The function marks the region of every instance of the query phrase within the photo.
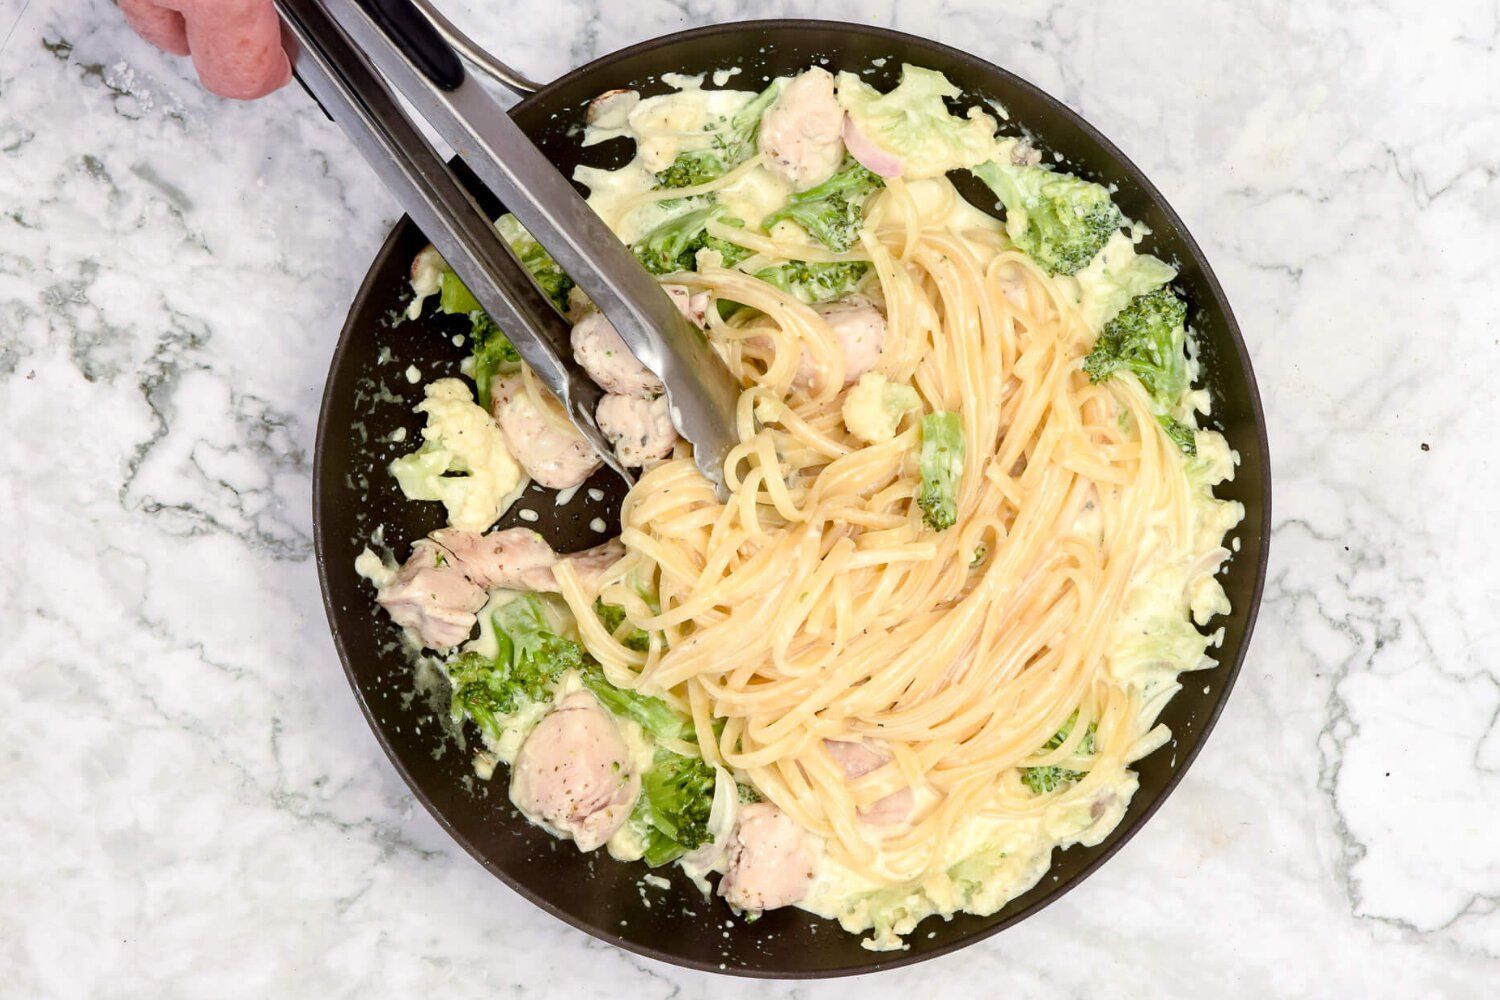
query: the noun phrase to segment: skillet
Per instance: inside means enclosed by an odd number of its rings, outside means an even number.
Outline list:
[[[740,69],[725,86],[750,90],[814,64],[859,71],[880,90],[895,86],[903,61],[942,71],[965,91],[961,108],[989,98],[1009,111],[1005,131],[1035,133],[1046,150],[1062,154],[1066,169],[1117,189],[1116,204],[1154,232],[1142,248],[1178,266],[1214,411],[1210,425],[1222,430],[1241,457],[1236,477],[1216,492],[1245,505],[1246,517],[1232,535],[1239,547],[1221,578],[1232,603],[1216,668],[1196,674],[1161,715],[1175,739],[1137,764],[1139,788],[1121,824],[1098,846],[1057,852],[1049,876],[992,916],[924,921],[901,952],[872,953],[831,923],[791,908],[768,913],[752,925],[735,922],[721,901],[704,899],[678,874],[666,891],[642,885],[645,865],[617,863],[600,852],[586,856],[523,821],[508,802],[503,771],[487,784],[474,778],[469,752],[445,725],[446,691],[400,649],[397,633],[352,565],[373,534],[402,560],[413,541],[442,525],[441,505],[407,502],[385,470],[388,461],[412,448],[421,419],[411,412],[422,390],[403,375],[413,365],[425,381],[456,372],[465,350],[451,340],[468,326],[461,316],[399,320],[410,294],[405,280],[410,261],[427,241],[407,218],[398,223],[378,253],[351,307],[328,374],[317,436],[314,487],[314,534],[319,575],[333,636],[352,688],[380,744],[416,796],[455,840],[489,871],[542,909],[599,939],[652,958],[699,970],[765,978],[813,978],[873,972],[943,955],[1010,927],[1073,889],[1136,833],[1179,782],[1220,714],[1243,661],[1262,593],[1269,542],[1270,480],[1264,415],[1247,351],[1228,303],[1203,254],[1160,193],[1117,148],[1065,106],[1015,75],[953,48],[891,30],[836,22],[781,20],[718,25],[667,35],[602,57],[547,85],[512,109],[516,120],[565,174],[579,163],[612,168],[628,160],[632,148],[624,139],[584,149],[580,145],[583,108],[594,95],[619,86],[660,94],[659,74]],[[532,526],[561,551],[588,547],[615,533],[623,486],[605,470],[566,503],[533,486],[496,527]],[[960,186],[968,198],[986,209],[995,203],[984,189]],[[471,188],[495,214],[501,209],[469,176]]]

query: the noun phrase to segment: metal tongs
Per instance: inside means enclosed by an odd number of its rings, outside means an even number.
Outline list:
[[[601,459],[628,481],[632,479],[597,426],[595,409],[603,393],[572,360],[569,328],[503,241],[482,209],[402,107],[398,93],[468,165],[605,314],[634,355],[665,383],[674,426],[693,445],[697,466],[724,497],[724,458],[736,442],[734,415],[739,388],[702,333],[683,316],[651,276],[472,75],[436,25],[410,0],[275,0],[289,32],[295,72],[350,139],[547,388],[552,391]]]

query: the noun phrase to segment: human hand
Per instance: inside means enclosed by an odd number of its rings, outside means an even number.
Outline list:
[[[281,25],[271,0],[119,0],[119,5],[128,23],[140,36],[157,47],[177,55],[190,55],[205,88],[221,97],[245,100],[261,97],[289,83],[292,68],[281,42]]]

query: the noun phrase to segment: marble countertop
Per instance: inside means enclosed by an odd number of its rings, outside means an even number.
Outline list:
[[[1500,660],[1496,647],[1499,394],[1491,383],[1500,355],[1500,88],[1500,14],[1493,3],[1288,2],[1225,5],[887,0],[860,6],[868,19],[962,46],[1028,77],[1077,109],[1123,147],[1167,193],[1213,261],[1245,328],[1269,412],[1277,497],[1273,558],[1258,633],[1234,697],[1196,767],[1149,826],[1082,888],[1008,933],[944,959],[873,978],[824,984],[757,984],[680,971],[609,948],[530,908],[450,842],[389,767],[350,696],[323,619],[310,542],[310,462],[322,380],[348,302],[397,209],[374,177],[298,89],[239,106],[205,96],[183,64],[135,41],[108,0],[0,0],[0,524],[13,567],[0,578],[0,796],[0,992],[23,997],[497,995],[637,998],[949,995],[981,981],[1002,997],[1474,996],[1500,979]],[[450,13],[523,69],[545,79],[615,46],[698,23],[755,16],[836,14],[850,5],[814,2],[449,0]]]

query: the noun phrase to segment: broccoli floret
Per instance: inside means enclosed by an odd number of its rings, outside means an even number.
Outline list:
[[[674,189],[695,186],[712,180],[726,172],[727,168],[717,153],[710,150],[699,150],[680,153],[668,167],[655,174],[657,188]]]
[[[604,628],[612,634],[616,634],[625,620],[625,609],[618,605],[605,603],[600,597],[595,603],[594,610]],[[633,626],[621,640],[626,647],[642,652],[649,651],[649,633]]]
[[[774,83],[734,114],[711,123],[705,129],[712,134],[710,148],[681,152],[669,166],[655,175],[657,187],[675,189],[702,184],[721,176],[747,159],[753,153],[762,115],[780,93],[780,83]]]
[[[496,220],[495,226],[539,288],[552,302],[559,311],[567,311],[569,293],[574,285],[573,281],[547,252],[512,215],[506,214]],[[481,306],[457,275],[444,263],[439,279],[440,309],[445,314],[467,315],[481,310]]]
[[[498,650],[493,660],[473,650],[458,655],[446,664],[453,691],[451,710],[455,718],[471,717],[488,735],[499,736],[501,718],[516,711],[525,704],[551,701],[551,687],[566,671],[580,669],[586,658],[581,646],[550,631],[537,598],[528,594],[504,605],[491,616]]]
[[[510,675],[518,689],[532,701],[545,700],[547,687],[566,671],[580,669],[585,663],[585,653],[580,645],[553,632],[546,621],[537,596],[531,594],[516,598],[491,615],[498,646],[497,662],[509,664]]]
[[[1024,784],[1036,794],[1044,794],[1084,777],[1085,773],[1053,765],[1021,768],[1021,778]],[[1077,720],[1076,710],[1059,731],[1046,741],[1039,752],[1046,752],[1059,748],[1068,737]],[[1086,756],[1095,753],[1096,724],[1091,723],[1077,749],[1078,754]]]
[[[520,356],[506,336],[484,312],[476,310],[469,314],[471,325],[470,341],[473,364],[472,376],[476,384],[478,404],[488,411],[491,397],[490,389],[493,378],[500,373],[512,370],[520,364]]]
[[[1007,230],[1015,244],[1051,273],[1071,275],[1086,267],[1125,220],[1104,187],[1042,166],[1023,165],[1005,159],[988,161],[970,170],[993,191],[1005,207]]]
[[[919,464],[921,483],[917,501],[926,523],[936,531],[945,530],[955,524],[957,513],[957,494],[964,467],[964,434],[961,419],[957,413],[942,411],[924,415],[921,422],[921,446]]]
[[[1149,394],[1162,406],[1174,405],[1188,384],[1185,351],[1186,304],[1170,286],[1164,286],[1133,298],[1103,329],[1084,365],[1093,382],[1102,382],[1123,369],[1135,373]]]
[[[1132,299],[1104,328],[1084,363],[1084,368],[1093,383],[1103,382],[1122,370],[1134,373],[1152,399],[1158,419],[1166,433],[1185,454],[1194,455],[1196,450],[1192,428],[1170,416],[1189,384],[1186,360],[1186,304],[1170,286],[1163,286]]]
[[[575,283],[551,256],[511,214],[505,214],[496,221],[497,229],[538,286],[548,297],[559,311],[567,312],[569,294]]]
[[[716,251],[720,254],[722,266],[726,268],[732,268],[752,254],[751,250],[726,240],[706,234],[703,241],[703,248]],[[743,224],[741,220],[730,218],[720,220],[739,229]],[[696,263],[696,251],[694,253]]]
[[[809,304],[815,304],[843,297],[858,284],[870,267],[869,263],[860,261],[832,262],[827,263],[792,260],[786,263],[757,271],[754,276]]]
[[[709,236],[706,230],[710,222],[721,220],[731,226],[743,226],[742,220],[723,218],[724,208],[718,205],[710,205],[675,217],[657,227],[632,245],[633,252],[647,270],[656,275],[695,269],[697,252],[705,248],[717,250],[723,257],[725,266],[731,266],[748,256],[749,251],[723,240]]]
[[[704,845],[713,838],[708,828],[716,778],[715,770],[703,760],[657,749],[651,768],[643,775],[640,796],[632,813],[631,822],[642,835],[645,846],[644,860],[652,867],[658,867]]]
[[[471,718],[486,734],[498,736],[500,729],[499,717],[510,714],[517,708],[514,692],[504,682],[495,662],[476,652],[464,652],[448,662],[446,667],[453,691],[450,706],[451,715],[457,722],[466,717]]]
[[[863,205],[869,194],[885,184],[881,178],[850,158],[837,174],[822,184],[792,196],[786,206],[766,217],[763,223],[766,229],[783,220],[792,220],[835,253],[845,252],[855,243],[863,223]]]

